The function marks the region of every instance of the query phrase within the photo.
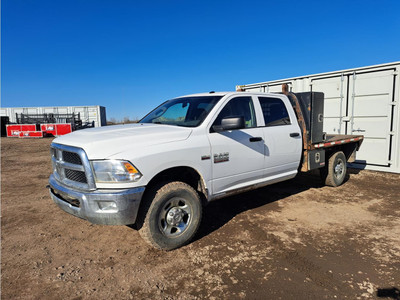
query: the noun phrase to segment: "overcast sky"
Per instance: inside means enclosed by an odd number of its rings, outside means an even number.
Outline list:
[[[28,0],[1,0],[1,107],[28,106],[102,105],[106,107],[108,119],[139,118],[165,100],[190,93],[234,90],[236,84],[245,84],[391,62],[400,60],[400,1],[237,1],[152,1]]]

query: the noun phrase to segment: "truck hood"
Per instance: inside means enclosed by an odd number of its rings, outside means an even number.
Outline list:
[[[105,159],[128,150],[139,150],[152,145],[156,145],[184,140],[190,136],[192,129],[184,127],[155,124],[126,124],[93,128],[81,130],[56,138],[53,142],[60,144],[83,148],[90,159]]]

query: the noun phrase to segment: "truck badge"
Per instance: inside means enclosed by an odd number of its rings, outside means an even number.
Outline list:
[[[214,163],[218,163],[222,162],[229,161],[229,152],[225,152],[225,153],[214,154]]]

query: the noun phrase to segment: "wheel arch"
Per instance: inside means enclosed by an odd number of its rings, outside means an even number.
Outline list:
[[[328,161],[331,156],[338,152],[343,152],[346,158],[346,161],[348,161],[352,155],[354,151],[358,149],[358,147],[359,147],[357,143],[348,143],[350,144],[345,144],[332,147],[326,149],[326,161]]]
[[[175,166],[161,171],[154,176],[152,178],[146,186],[146,191],[150,190],[155,186],[163,182],[180,181],[186,183],[199,193],[203,206],[208,202],[208,190],[206,184],[202,175],[197,170],[192,167],[186,166]]]

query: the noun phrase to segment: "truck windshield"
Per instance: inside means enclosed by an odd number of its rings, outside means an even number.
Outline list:
[[[138,123],[148,123],[161,124],[174,125],[188,127],[195,127],[200,125],[214,106],[223,96],[200,96],[196,97],[188,97],[178,98],[167,101],[152,111]]]

